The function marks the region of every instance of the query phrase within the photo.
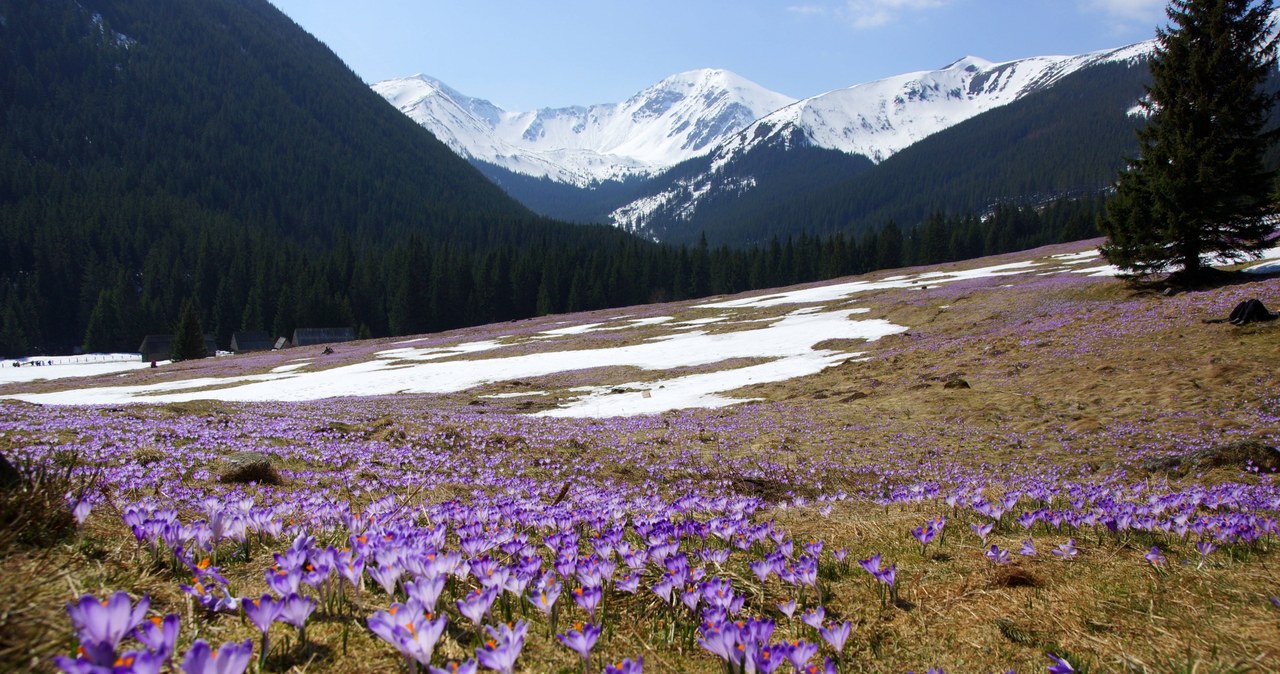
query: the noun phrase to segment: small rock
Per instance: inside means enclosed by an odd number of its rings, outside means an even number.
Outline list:
[[[1149,458],[1144,460],[1140,466],[1149,472],[1160,472],[1176,475],[1184,475],[1190,471],[1226,466],[1232,466],[1243,469],[1248,462],[1264,470],[1280,469],[1280,450],[1256,440],[1249,439],[1228,443],[1182,455]]]
[[[944,389],[970,389],[971,387],[967,381],[959,377],[955,377],[947,380],[944,384]]]
[[[263,484],[281,485],[285,482],[272,465],[271,457],[263,453],[246,451],[233,453],[225,459],[225,465],[219,476],[219,481],[225,483],[247,483],[252,482]]]
[[[21,486],[26,483],[26,479],[18,469],[4,456],[0,454],[0,489],[7,489]]]

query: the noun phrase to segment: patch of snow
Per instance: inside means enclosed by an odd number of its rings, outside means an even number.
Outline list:
[[[720,316],[685,320],[674,323],[672,325],[685,326],[692,326],[690,327],[705,325],[724,321],[728,320],[728,316]]]
[[[78,377],[84,377],[130,371],[150,367],[150,363],[141,361],[140,353],[117,353],[115,354],[90,354],[75,356],[35,357],[0,360],[0,384],[28,382]],[[169,364],[168,360],[157,364]],[[44,365],[34,365],[38,361]]]
[[[133,402],[174,402],[204,399],[233,401],[310,400],[336,397],[388,395],[399,393],[449,393],[506,380],[544,376],[590,368],[631,367],[653,370],[706,366],[732,359],[749,358],[774,358],[770,368],[754,367],[743,373],[686,379],[689,390],[698,390],[697,399],[714,403],[712,389],[720,385],[740,387],[744,377],[788,377],[813,372],[850,357],[846,352],[813,349],[816,343],[838,339],[875,339],[907,330],[882,319],[851,321],[852,310],[809,315],[785,317],[761,328],[714,335],[687,333],[620,347],[545,352],[500,358],[423,363],[408,349],[379,353],[379,359],[318,371],[200,379],[159,384],[82,389],[40,394],[21,394],[10,397],[45,404],[113,404]],[[578,409],[578,416],[589,416],[588,412]]]
[[[575,335],[588,333],[601,329],[604,323],[588,323],[543,331],[536,334],[534,338],[543,339],[551,339],[563,336]]]
[[[760,297],[755,297],[698,305],[701,308],[762,308],[789,304],[820,303],[842,300],[858,293],[884,289],[911,288],[926,281],[931,285],[992,276],[1021,273],[1036,266],[1036,262],[1026,261],[952,272],[930,272],[912,276],[897,276],[875,281],[859,281],[815,287]]]
[[[1271,274],[1280,273],[1280,247],[1274,247],[1264,251],[1259,261],[1244,269],[1245,272],[1259,274]]]
[[[1065,264],[1077,264],[1101,257],[1101,252],[1097,249],[1092,249],[1075,253],[1068,253],[1049,256],[1049,259]]]

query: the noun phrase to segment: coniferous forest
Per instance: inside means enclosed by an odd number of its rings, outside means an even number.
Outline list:
[[[234,330],[265,330],[285,336],[296,327],[352,326],[361,337],[411,334],[539,315],[762,288],[909,264],[957,259],[1094,235],[1099,203],[1083,199],[1040,208],[1000,207],[983,218],[937,213],[921,223],[864,223],[859,235],[796,236],[749,248],[656,245],[610,228],[564,224],[532,214],[365,86],[334,54],[264,0],[0,0],[0,343],[0,354],[63,353],[77,349],[134,351],[145,333],[172,333],[183,301],[192,300],[204,326],[224,348]]]

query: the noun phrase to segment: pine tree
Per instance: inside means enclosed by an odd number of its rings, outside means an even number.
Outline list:
[[[192,301],[188,298],[183,304],[179,320],[175,329],[175,336],[172,349],[172,360],[179,361],[190,359],[205,358],[208,354],[206,350],[203,332],[200,321]]]
[[[1166,10],[1171,26],[1157,30],[1158,46],[1149,63],[1153,81],[1143,102],[1149,122],[1138,132],[1140,154],[1119,177],[1115,194],[1100,225],[1109,238],[1102,250],[1109,260],[1135,279],[1171,270],[1190,282],[1202,276],[1202,255],[1219,255],[1240,260],[1264,248],[1274,227],[1263,218],[1272,210],[1273,173],[1264,167],[1263,156],[1275,136],[1264,129],[1276,97],[1262,88],[1267,78],[1276,68],[1277,44],[1272,35],[1272,0],[1173,0]]]

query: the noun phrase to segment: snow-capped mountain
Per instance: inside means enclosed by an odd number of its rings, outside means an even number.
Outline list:
[[[705,154],[764,115],[793,103],[795,99],[773,92],[726,70],[706,69],[681,73],[667,78],[621,103],[515,112],[506,111],[488,101],[467,96],[425,75],[376,83],[373,89],[464,157],[484,161],[521,174],[582,186],[598,181],[655,174],[682,161]]]
[[[764,116],[716,151],[724,159],[758,144],[792,136],[797,129],[810,145],[865,156],[877,162],[933,133],[1047,87],[1069,74],[1096,64],[1142,58],[1154,48],[1154,41],[1076,56],[1041,56],[996,64],[974,56],[966,56],[939,70],[909,73],[821,94],[795,103]]]
[[[751,177],[724,175],[724,169],[756,148],[802,145],[864,156],[877,163],[897,152],[939,131],[1052,86],[1064,77],[1094,65],[1139,59],[1150,53],[1156,43],[1149,41],[1122,48],[1074,56],[1049,56],[994,63],[969,55],[939,70],[908,73],[821,94],[797,102],[766,115],[715,149],[706,169],[611,212],[613,224],[641,232],[652,213],[661,210],[687,220],[693,217],[700,201],[724,191],[741,191]]]

